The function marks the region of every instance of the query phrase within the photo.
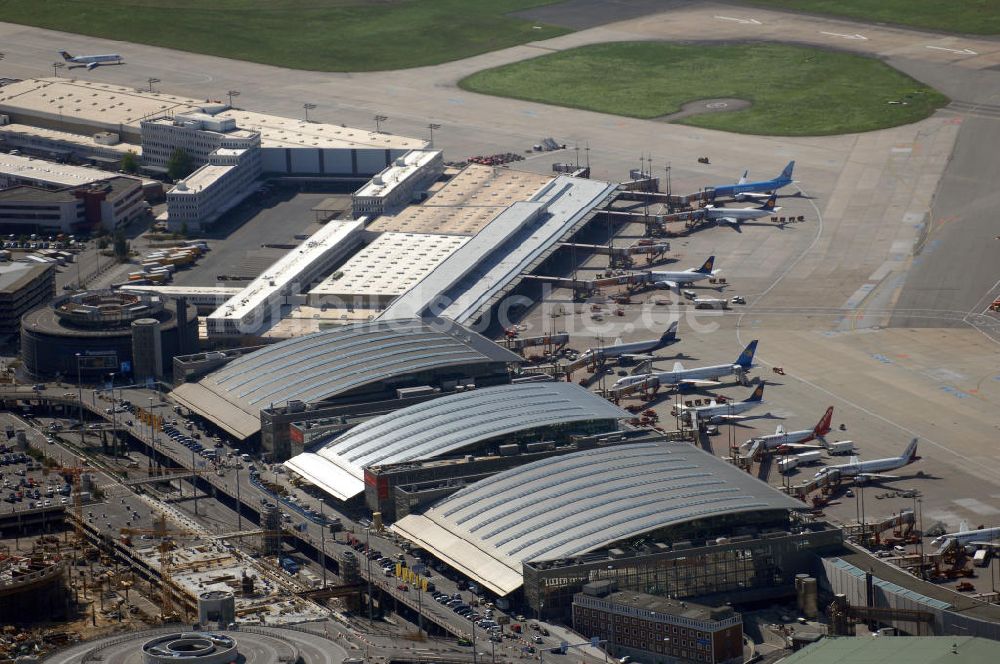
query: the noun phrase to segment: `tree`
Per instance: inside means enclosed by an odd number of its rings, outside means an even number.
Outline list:
[[[114,250],[115,258],[121,262],[124,262],[128,257],[130,248],[124,233],[120,228],[114,232]]]
[[[138,159],[136,153],[130,150],[129,149],[122,158],[121,163],[121,169],[125,172],[131,174],[137,173],[139,169]]]
[[[178,180],[188,176],[194,169],[190,155],[183,148],[176,148],[173,152],[167,164],[167,169],[169,177],[173,180]]]

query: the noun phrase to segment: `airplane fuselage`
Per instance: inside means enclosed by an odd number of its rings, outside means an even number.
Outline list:
[[[757,437],[749,440],[746,444],[751,444],[755,442],[760,442],[762,450],[771,450],[779,447],[782,445],[789,445],[796,444],[808,441],[815,437],[815,430],[801,430],[799,431],[789,432],[782,434],[773,434]]]
[[[711,274],[694,271],[650,271],[650,278],[654,283],[659,282],[674,282],[680,284],[685,284],[694,283],[708,278],[712,276]]]
[[[763,401],[738,401],[725,404],[719,404],[706,406],[682,407],[684,411],[689,414],[695,414],[699,422],[706,423],[711,422],[714,418],[741,414],[750,410],[764,403]]]
[[[714,188],[714,196],[717,198],[723,198],[732,197],[738,194],[747,193],[763,193],[775,191],[792,183],[791,178],[776,178],[770,180],[718,186]]]
[[[676,385],[686,380],[712,380],[735,374],[739,365],[729,364],[724,364],[698,368],[686,369],[679,371],[655,372],[623,378],[615,382],[614,387],[623,387],[644,381],[654,377],[660,385]]]
[[[720,208],[710,207],[705,209],[705,214],[707,219],[711,220],[727,218],[741,221],[752,220],[772,215],[781,208],[764,209],[760,208]]]

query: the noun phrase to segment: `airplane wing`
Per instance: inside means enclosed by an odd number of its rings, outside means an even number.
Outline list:
[[[677,372],[685,370],[684,369],[684,367],[682,363],[678,361],[674,363],[673,368],[673,372]]]
[[[859,463],[860,463],[860,458],[856,455],[852,455],[850,459],[849,460],[849,465],[855,465]]]
[[[668,289],[672,291],[676,294],[680,293],[679,292],[679,284],[675,281],[664,280],[666,281],[659,281],[655,282],[655,286],[662,288]]]
[[[744,174],[742,176],[737,183],[739,185],[745,184],[748,180],[748,170],[745,170]]]
[[[985,548],[994,548],[992,549],[1000,548],[1000,542],[996,541],[990,541],[975,541],[967,542],[966,546],[970,545]]]
[[[676,384],[690,387],[712,387],[721,385],[721,383],[717,381],[694,379],[682,379]]]
[[[92,70],[99,66],[99,63],[95,62],[91,62],[86,65],[86,69],[88,70]]]
[[[776,428],[775,435],[783,435],[785,434],[785,430],[783,426],[784,425],[779,424]]]
[[[858,473],[856,477],[867,479],[899,479],[900,476],[894,475],[890,475],[875,473]]]
[[[715,220],[718,222],[722,222],[727,223],[731,225],[739,225],[739,219],[732,217],[720,217]]]
[[[743,420],[748,418],[747,416],[734,414],[735,415],[717,415],[712,419],[730,422],[734,422]]]

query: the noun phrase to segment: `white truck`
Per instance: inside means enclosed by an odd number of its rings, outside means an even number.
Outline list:
[[[830,455],[846,455],[853,454],[855,450],[854,449],[853,441],[835,441],[827,443],[827,450]]]
[[[791,457],[786,457],[779,460],[778,465],[779,472],[783,474],[787,473],[796,468],[799,464],[799,460],[797,456],[789,456]]]
[[[798,465],[807,465],[821,461],[822,455],[822,451],[817,450],[802,453],[795,456],[798,461]]]
[[[817,450],[803,453],[796,455],[785,457],[779,460],[778,465],[779,472],[783,473],[787,473],[796,468],[802,465],[808,465],[820,461],[822,457],[822,453]]]

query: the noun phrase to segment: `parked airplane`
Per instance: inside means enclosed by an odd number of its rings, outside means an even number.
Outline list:
[[[681,285],[685,285],[706,279],[714,275],[717,271],[713,270],[715,259],[714,255],[708,258],[700,267],[681,271],[651,271],[649,274],[649,280],[658,288],[666,288],[677,290]]]
[[[994,548],[1000,546],[1000,528],[996,527],[968,530],[964,521],[958,532],[945,534],[932,540],[931,544],[940,548],[949,548],[953,545],[965,546],[990,547]]]
[[[765,451],[788,449],[790,451],[820,449],[819,445],[802,445],[808,441],[821,438],[831,431],[831,426],[833,407],[829,407],[821,419],[813,429],[785,432],[783,425],[778,425],[774,434],[755,437],[748,440],[741,445],[741,450],[745,451],[754,448]]]
[[[718,379],[726,376],[735,375],[741,377],[751,368],[758,341],[753,339],[742,351],[735,362],[698,368],[685,369],[681,362],[676,362],[672,370],[665,372],[656,372],[634,375],[619,379],[612,387],[619,389],[645,381],[651,381],[658,386],[683,386],[690,387],[713,386],[719,385]]]
[[[736,225],[742,222],[768,216],[780,210],[780,207],[775,207],[776,199],[776,194],[772,194],[760,207],[738,208],[717,207],[709,205],[691,213],[692,217],[717,222],[723,222]]]
[[[60,51],[59,53],[65,61],[78,65],[83,66],[90,70],[104,64],[123,64],[123,57],[119,54],[89,55],[73,56],[69,53],[65,51]]]
[[[698,406],[692,406],[682,405],[678,406],[682,418],[686,416],[693,428],[697,429],[702,425],[738,421],[745,418],[742,414],[764,403],[763,396],[764,382],[761,382],[747,399],[736,402],[718,403],[713,399],[708,405]]]
[[[678,341],[677,333],[678,321],[673,321],[659,339],[655,339],[635,342],[614,344],[603,348],[586,350],[574,364],[581,365],[592,362],[602,362],[614,358],[624,358],[633,359],[656,351],[666,347]]]
[[[869,480],[898,479],[898,476],[882,474],[885,471],[889,471],[904,467],[921,458],[916,455],[917,449],[917,439],[913,439],[901,456],[861,462],[855,455],[849,463],[825,467],[815,474],[815,478],[841,479],[847,477],[854,478],[856,483],[863,483]]]
[[[734,198],[738,200],[749,200],[757,197],[752,194],[765,193],[773,193],[779,189],[795,182],[792,177],[795,162],[791,161],[776,178],[770,180],[751,182],[747,181],[748,172],[745,172],[739,182],[731,185],[721,185],[714,187],[714,198]]]

